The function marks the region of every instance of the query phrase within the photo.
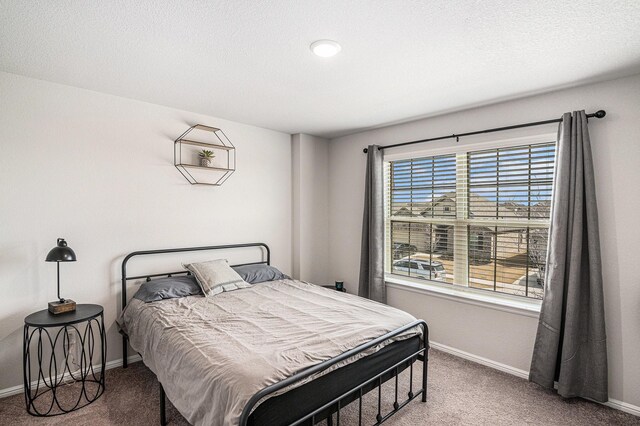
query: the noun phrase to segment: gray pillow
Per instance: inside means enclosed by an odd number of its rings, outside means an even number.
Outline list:
[[[252,284],[268,281],[286,279],[290,279],[290,277],[284,274],[275,267],[263,264],[259,264],[255,265],[249,265],[232,267],[242,278],[245,281]]]
[[[194,276],[179,276],[156,279],[143,283],[133,297],[146,302],[151,302],[164,299],[179,298],[203,293]]]
[[[182,265],[194,274],[198,283],[206,297],[214,296],[223,292],[227,292],[250,287],[250,284],[246,283],[228,264],[227,260],[223,259],[216,259],[211,261],[187,264]]]

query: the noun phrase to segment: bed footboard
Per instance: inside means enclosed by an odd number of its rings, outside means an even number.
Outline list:
[[[381,424],[418,396],[422,396],[422,401],[426,402],[427,393],[428,353],[428,327],[425,321],[417,320],[333,358],[306,369],[286,379],[265,388],[254,395],[244,407],[240,420],[240,426],[247,426],[250,415],[258,402],[264,398],[289,386],[327,369],[336,364],[403,333],[408,330],[421,326],[423,342],[422,346],[416,351],[390,367],[354,387],[294,421],[291,426],[299,425],[308,422],[312,424],[323,419],[316,417],[328,410],[336,413],[336,423],[340,425],[340,413],[342,401],[353,395],[359,400],[359,424],[362,424],[362,398],[364,394],[363,389],[374,384],[378,391],[378,405],[375,425]],[[395,400],[391,411],[383,414],[381,409],[383,377],[391,373],[395,381]],[[406,399],[399,401],[398,390],[398,372],[402,365],[409,362],[410,376],[409,392]],[[413,362],[414,358],[422,358],[423,363],[422,380],[422,387],[413,392]],[[333,423],[332,419],[329,424]]]
[[[374,383],[374,390],[377,386],[378,405],[375,425],[380,425],[420,395],[423,403],[427,400],[428,359],[429,337],[428,326],[424,320],[417,320],[380,337],[331,359],[304,370],[286,379],[265,388],[254,395],[244,407],[240,420],[240,426],[247,426],[250,415],[258,402],[263,398],[317,373],[325,370],[333,365],[386,341],[406,331],[418,326],[422,326],[422,344],[421,348],[388,368],[363,382],[289,424],[295,426],[307,422],[313,424],[323,419],[316,417],[328,409],[336,413],[336,426],[340,426],[340,413],[342,401],[355,394],[358,401],[358,424],[362,424],[362,399],[365,393],[362,389]],[[381,409],[383,376],[387,375],[391,372],[395,382],[395,397],[393,408],[390,412],[383,414]],[[410,361],[409,391],[405,400],[399,400],[398,393],[398,372],[402,365]],[[413,362],[415,358],[421,359],[423,363],[421,388],[413,392]],[[160,383],[160,423],[164,426],[166,422],[164,389]],[[327,419],[327,425],[333,426],[333,413]]]

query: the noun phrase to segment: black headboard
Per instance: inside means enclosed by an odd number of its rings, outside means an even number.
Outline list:
[[[266,243],[246,243],[244,244],[239,244],[212,246],[177,248],[138,251],[128,254],[124,259],[122,263],[122,287],[121,291],[122,299],[122,311],[126,307],[127,301],[127,281],[141,279],[149,280],[154,277],[169,276],[183,274],[190,274],[190,272],[185,270],[170,272],[149,274],[127,277],[127,264],[130,259],[136,256],[142,256],[162,254],[184,252],[235,249],[253,247],[261,247],[265,249],[266,253],[266,260],[233,265],[231,266],[239,266],[257,264],[263,264],[270,265],[270,250]],[[123,367],[127,367],[127,336],[123,334]]]

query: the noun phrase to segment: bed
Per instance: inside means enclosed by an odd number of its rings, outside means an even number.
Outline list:
[[[326,418],[328,424],[340,423],[340,409],[358,399],[360,423],[366,420],[362,418],[362,396],[377,387],[379,402],[382,383],[395,378],[395,400],[392,411],[383,413],[379,404],[374,424],[380,424],[418,396],[426,401],[428,330],[426,323],[406,313],[385,305],[297,280],[283,279],[265,282],[212,297],[190,296],[149,303],[127,298],[128,282],[189,273],[182,271],[127,276],[127,264],[133,257],[210,250],[233,250],[260,247],[262,259],[241,265],[270,265],[270,249],[265,243],[167,249],[133,252],[122,263],[122,312],[119,320],[123,333],[123,360],[126,368],[128,342],[141,355],[144,362],[159,379],[161,400],[160,423],[165,424],[164,406],[166,396],[190,423],[213,425],[312,425]],[[422,387],[414,391],[411,387],[405,399],[398,396],[398,374],[407,368],[413,377],[413,363],[420,358],[423,362]]]

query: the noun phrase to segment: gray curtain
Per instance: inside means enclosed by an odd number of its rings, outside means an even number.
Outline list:
[[[578,111],[573,113],[565,113],[559,127],[550,237],[547,261],[545,292],[538,327],[529,379],[547,388],[554,388],[554,381],[558,381],[558,394],[564,397],[584,397],[603,402],[608,401],[607,358],[600,248],[593,164],[585,111]]]
[[[377,145],[369,145],[368,149],[365,188],[365,199],[363,219],[359,287],[359,295],[379,302],[386,303],[386,292],[384,280],[384,211],[383,188],[383,168],[382,153]]]

